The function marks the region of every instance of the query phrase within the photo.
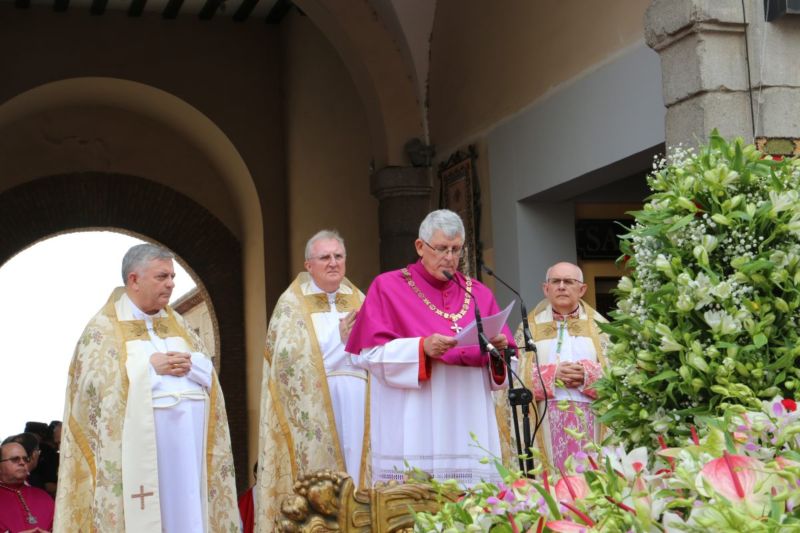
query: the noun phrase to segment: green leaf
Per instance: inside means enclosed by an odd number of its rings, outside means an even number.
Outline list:
[[[671,233],[676,231],[682,228],[690,223],[695,218],[695,214],[692,213],[685,216],[680,219],[667,229],[667,233]]]
[[[648,385],[659,381],[666,380],[674,378],[679,377],[679,374],[673,370],[665,370],[654,376],[646,381],[645,381],[644,385]]]
[[[753,340],[754,344],[757,348],[761,348],[763,346],[767,344],[768,340],[766,336],[762,333],[759,333],[753,337]]]
[[[616,337],[624,339],[630,339],[633,335],[625,330],[610,323],[602,323],[598,322],[597,324],[601,331],[610,335]]]
[[[560,520],[561,516],[558,505],[555,500],[550,493],[537,483],[533,483],[532,486],[539,492],[546,502],[552,518],[555,520]]]
[[[743,266],[739,269],[742,273],[748,274],[762,270],[766,269],[770,269],[775,266],[773,262],[766,259],[760,259],[748,263]]]

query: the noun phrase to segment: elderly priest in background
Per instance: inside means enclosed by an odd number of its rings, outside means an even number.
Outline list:
[[[122,276],[126,286],[115,289],[104,307],[91,319],[79,341],[69,370],[56,507],[55,530],[66,532],[91,531],[141,533],[184,533],[238,531],[240,526],[228,427],[223,398],[211,361],[198,338],[181,318],[168,305],[174,286],[173,253],[155,245],[143,244],[132,247],[122,261]]]
[[[596,323],[607,321],[582,299],[587,289],[581,269],[576,265],[566,262],[560,262],[548,268],[542,287],[545,297],[528,316],[538,353],[541,380],[534,364],[532,354],[527,353],[520,358],[520,374],[526,385],[533,391],[539,413],[543,413],[546,390],[548,405],[545,421],[534,444],[538,446],[546,463],[552,469],[562,469],[567,458],[583,450],[587,442],[599,442],[600,428],[590,405],[597,395],[592,387],[601,376],[608,337],[601,332]],[[523,343],[521,325],[517,335],[517,343]]]
[[[305,249],[305,268],[278,300],[268,326],[263,374],[256,501],[256,530],[265,533],[276,531],[282,498],[293,493],[293,482],[301,475],[324,469],[347,472],[357,486],[369,486],[367,463],[368,448],[367,373],[354,366],[344,348],[357,313],[364,299],[363,294],[346,277],[346,252],[343,238],[336,231],[322,230],[310,238]]]
[[[382,274],[371,285],[348,342],[347,351],[353,354],[353,361],[371,373],[371,423],[372,471],[374,480],[402,480],[408,464],[440,480],[454,479],[464,485],[473,485],[482,479],[495,481],[499,477],[492,464],[481,464],[480,460],[488,454],[471,443],[471,432],[488,452],[499,457],[501,453],[492,390],[506,385],[505,369],[490,371],[488,357],[476,346],[456,346],[454,335],[473,320],[476,304],[484,317],[497,313],[499,309],[491,292],[484,285],[456,271],[464,250],[464,226],[459,216],[450,210],[438,210],[429,214],[421,224],[415,245],[419,260],[405,268]],[[507,346],[511,333],[505,325],[502,332],[490,341],[502,350]]]

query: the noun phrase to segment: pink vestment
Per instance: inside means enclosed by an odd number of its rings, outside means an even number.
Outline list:
[[[492,467],[480,464],[479,460],[488,454],[470,443],[470,433],[493,455],[500,457],[499,439],[491,390],[504,384],[504,372],[494,372],[492,379],[487,368],[488,356],[481,354],[478,346],[457,347],[448,351],[441,360],[428,358],[422,351],[422,339],[434,333],[453,336],[452,321],[436,314],[412,289],[401,271],[383,273],[373,281],[349,338],[346,350],[352,354],[354,363],[371,371],[371,431],[373,466],[373,481],[402,478],[406,462],[440,479],[456,479],[467,485],[497,476]],[[465,292],[455,282],[434,279],[419,262],[408,266],[413,281],[426,298],[440,311],[458,314],[463,307]],[[474,320],[474,307],[477,301],[483,317],[500,311],[489,288],[473,280],[469,306],[457,323],[462,328]],[[463,275],[456,273],[458,282],[466,288],[467,282]],[[506,325],[502,331],[511,342],[512,336]]]

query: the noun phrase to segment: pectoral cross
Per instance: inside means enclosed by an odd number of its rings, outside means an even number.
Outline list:
[[[458,325],[455,321],[453,321],[453,325],[449,328],[452,330],[456,333],[456,334],[460,332],[463,328],[459,326]]]
[[[145,503],[144,498],[147,496],[152,496],[155,494],[152,492],[147,492],[145,493],[143,489],[143,485],[140,485],[140,493],[131,495],[131,498],[141,498],[140,503],[140,510],[144,510],[145,508]]]

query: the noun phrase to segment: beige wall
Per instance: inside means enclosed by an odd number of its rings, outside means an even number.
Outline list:
[[[346,241],[348,257],[348,277],[365,292],[371,280],[379,271],[377,212],[378,202],[369,194],[369,168],[371,155],[367,121],[362,104],[347,70],[334,49],[308,18],[292,13],[282,24],[285,58],[285,96],[287,163],[287,178],[289,190],[289,232],[291,273],[303,270],[303,254],[306,240],[322,227],[338,229]]]
[[[431,139],[441,150],[449,151],[484,132],[505,118],[519,111],[560,85],[574,78],[643,37],[643,15],[651,0],[616,0],[608,2],[589,2],[585,0],[498,0],[490,3],[480,0],[438,0],[431,43],[431,66],[428,98]]]

